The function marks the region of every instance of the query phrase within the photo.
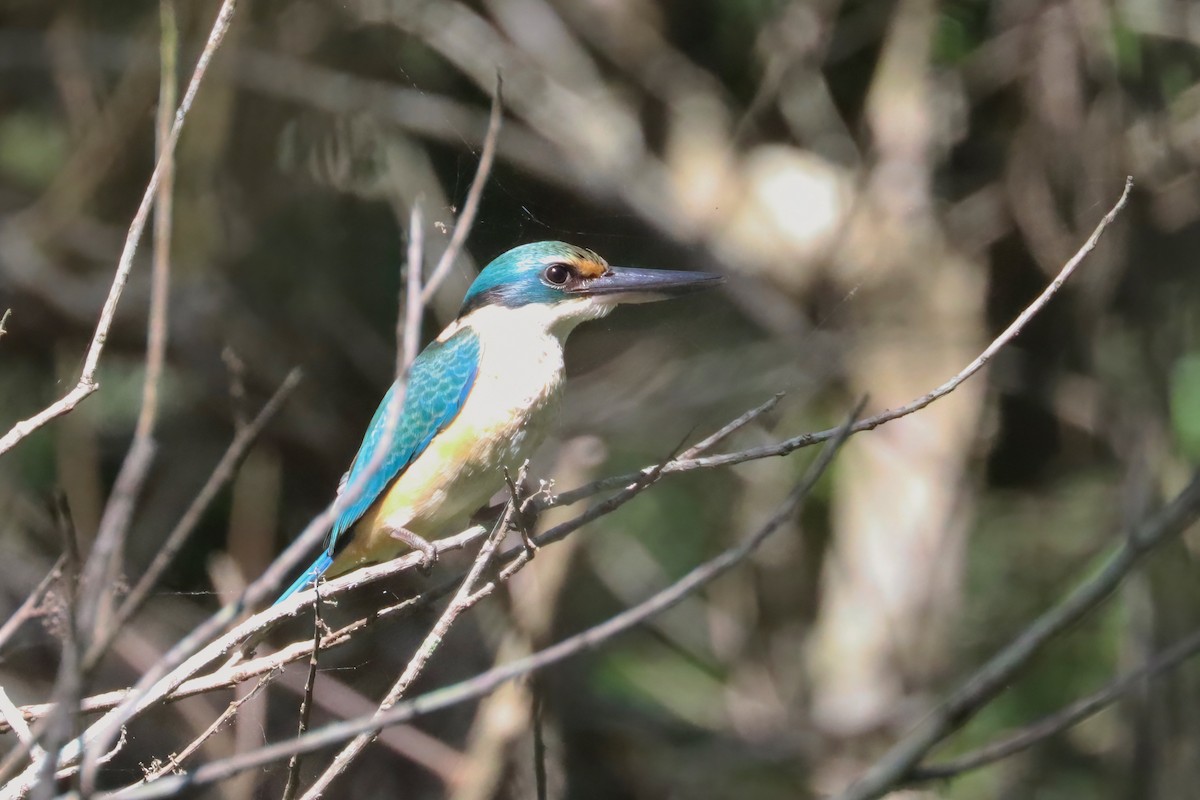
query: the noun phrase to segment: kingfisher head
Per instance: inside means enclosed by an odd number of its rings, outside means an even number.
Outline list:
[[[545,318],[548,326],[569,330],[579,322],[604,316],[618,304],[650,302],[673,297],[722,282],[723,277],[706,273],[611,266],[592,250],[556,241],[545,241],[520,246],[506,252],[487,265],[468,289],[459,315],[460,319],[485,308],[525,309]]]

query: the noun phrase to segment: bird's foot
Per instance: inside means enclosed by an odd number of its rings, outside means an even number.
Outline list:
[[[417,569],[428,577],[438,557],[438,552],[435,546],[428,540],[402,526],[387,527],[387,533],[423,555]]]

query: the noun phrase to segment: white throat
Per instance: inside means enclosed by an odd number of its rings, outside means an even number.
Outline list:
[[[602,318],[612,311],[616,304],[603,297],[577,297],[551,304],[532,303],[513,308],[496,305],[480,307],[448,326],[438,337],[438,341],[445,341],[464,326],[470,326],[478,333],[484,346],[514,339],[527,343],[530,338],[552,337],[562,346],[571,331],[584,321]]]

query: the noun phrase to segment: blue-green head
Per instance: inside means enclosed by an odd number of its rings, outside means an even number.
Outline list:
[[[490,306],[516,308],[532,304],[549,305],[571,304],[579,307],[581,316],[601,316],[618,303],[645,302],[668,298],[721,282],[722,277],[707,273],[643,269],[611,266],[594,251],[561,242],[544,241],[519,246],[504,253],[486,266],[468,289],[459,316],[463,317],[478,309]]]

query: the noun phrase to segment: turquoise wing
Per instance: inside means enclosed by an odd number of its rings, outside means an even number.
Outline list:
[[[450,424],[460,411],[474,384],[478,371],[480,346],[477,334],[465,327],[445,341],[431,343],[415,360],[410,371],[408,386],[395,430],[388,436],[388,410],[398,387],[394,384],[387,392],[375,414],[343,485],[345,491],[357,491],[357,498],[338,517],[330,532],[321,555],[275,603],[280,603],[295,593],[312,586],[329,567],[346,531],[364,514],[386,489],[425,449],[433,438]],[[382,456],[376,456],[384,446],[386,450]],[[380,463],[372,470],[377,457]]]
[[[355,500],[337,518],[327,543],[329,553],[338,549],[340,535],[360,519],[386,489],[425,449],[433,438],[456,417],[468,397],[478,372],[480,346],[477,334],[465,327],[445,341],[432,343],[414,360],[398,423],[389,438],[387,428],[388,410],[397,389],[395,383],[387,392],[373,418],[345,481],[345,491],[352,491],[366,480]],[[387,450],[373,473],[364,478],[381,448],[386,446]]]

